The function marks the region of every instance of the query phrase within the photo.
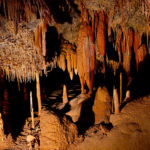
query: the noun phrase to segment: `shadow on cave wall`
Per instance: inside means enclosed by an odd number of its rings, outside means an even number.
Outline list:
[[[131,95],[133,99],[136,98],[150,94],[150,73],[149,69],[150,65],[150,55],[147,55],[144,60],[143,62],[139,63],[139,69],[137,73],[133,79],[131,84],[129,88],[130,88],[131,92]]]
[[[1,84],[0,85],[1,90],[0,93],[0,113],[2,113],[2,117],[4,122],[4,132],[6,135],[11,134],[13,139],[15,140],[22,131],[25,124],[26,119],[30,116],[30,107],[29,94],[31,90],[33,93],[33,99],[34,111],[36,112],[38,109],[37,105],[36,92],[36,86],[35,82],[27,83],[20,83],[18,87],[18,85],[17,81],[10,82],[4,79],[3,81],[0,81]],[[24,88],[26,85],[26,93],[24,93]]]
[[[47,50],[46,55],[46,61],[51,61],[52,57],[55,56],[56,52],[59,56],[60,50],[60,46],[61,42],[56,28],[54,27],[49,27],[48,25],[47,29],[46,38],[46,46]]]
[[[80,13],[77,6],[74,2],[73,0],[54,0],[56,1],[52,0],[47,0],[46,2],[50,9],[55,21],[58,23],[62,23],[61,24],[66,22],[71,23],[72,23],[72,19],[70,13],[71,15],[71,9],[74,9],[78,14]]]

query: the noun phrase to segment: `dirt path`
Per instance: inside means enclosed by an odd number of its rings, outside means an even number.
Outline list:
[[[113,126],[113,127],[110,131],[106,132],[102,131],[102,127],[101,129],[99,128],[100,131],[93,129],[93,133],[88,134],[90,132],[88,132],[83,141],[80,140],[80,142],[77,141],[76,144],[70,146],[70,150],[149,150],[150,148],[150,95],[133,101],[127,104],[122,110],[120,114],[116,115],[111,115],[111,116],[110,120]]]

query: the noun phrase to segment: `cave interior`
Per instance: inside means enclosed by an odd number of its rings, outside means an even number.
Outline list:
[[[87,137],[95,138],[99,131],[99,138],[102,137],[106,139],[107,133],[112,131],[115,126],[110,118],[120,115],[126,110],[128,106],[137,101],[142,104],[142,100],[150,95],[150,74],[148,68],[150,65],[150,0],[0,0],[0,100],[0,148],[28,148],[37,148],[54,150],[57,149],[61,150],[86,149],[86,143]],[[100,147],[99,143],[94,145],[94,139],[90,149],[107,149],[105,144]],[[148,132],[146,136],[142,136],[143,141],[150,136],[150,129],[147,127]],[[150,144],[148,139],[147,143],[141,148],[145,150]],[[124,149],[141,149],[137,146]],[[115,145],[111,150],[116,150]],[[79,143],[78,147],[73,143]],[[121,143],[119,148],[123,150]],[[111,141],[108,136],[109,145]],[[131,141],[129,145],[134,144]],[[150,109],[146,110],[150,113]],[[150,101],[150,96],[147,100]]]

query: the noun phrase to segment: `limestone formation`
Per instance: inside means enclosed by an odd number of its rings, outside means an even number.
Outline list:
[[[3,142],[5,138],[3,124],[3,122],[2,117],[0,112],[0,142]]]
[[[80,117],[81,113],[81,110],[83,102],[89,99],[89,96],[85,94],[81,94],[79,95],[75,98],[71,100],[70,99],[69,105],[71,106],[71,110],[65,114],[71,117],[73,122],[77,122]]]
[[[63,98],[62,96],[63,100],[63,104],[66,104],[68,102],[67,91],[66,85],[64,85],[63,88]]]
[[[95,60],[94,51],[94,45],[92,29],[88,24],[87,22],[82,22],[79,28],[78,34],[77,49],[77,68],[79,75],[81,86],[81,92],[84,93],[84,87],[85,83],[86,83],[89,89],[89,93],[92,93],[93,87],[93,82],[94,64],[94,58]]]
[[[113,91],[113,98],[114,104],[115,114],[118,114],[120,110],[119,99],[118,93],[116,88],[114,88]]]
[[[111,111],[111,102],[112,100],[110,96],[106,87],[99,87],[97,90],[95,98],[93,107],[93,111],[95,116],[95,124],[98,124],[102,122],[109,123],[109,119]]]
[[[41,132],[40,139],[40,148],[42,149],[59,150],[66,150],[69,144],[73,143],[74,141],[77,137],[77,129],[76,125],[72,123],[65,117],[60,118],[55,114],[52,112],[46,111],[48,110],[44,110],[41,112],[40,121]]]
[[[66,85],[64,85],[63,88],[63,93],[62,100],[63,102],[58,104],[58,106],[56,108],[60,110],[63,109],[68,102],[67,91]]]
[[[106,43],[106,14],[102,11],[100,11],[99,16],[99,20],[97,32],[97,42],[100,55],[103,56],[105,55]]]

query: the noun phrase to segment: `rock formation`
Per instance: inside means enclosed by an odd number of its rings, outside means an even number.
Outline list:
[[[98,124],[102,122],[109,123],[109,119],[111,112],[111,104],[112,100],[110,96],[106,87],[99,87],[97,90],[95,97],[93,108],[93,110],[95,117],[95,124]]]
[[[91,94],[93,89],[93,82],[94,64],[95,60],[94,51],[94,36],[92,30],[92,29],[89,24],[86,10],[83,10],[84,14],[83,12],[82,20],[83,20],[80,25],[78,33],[77,48],[77,70],[79,75],[81,86],[81,93],[85,93],[84,88],[85,83],[86,83],[89,89],[89,94]]]
[[[66,150],[69,144],[73,143],[76,138],[77,138],[77,134],[78,134],[76,125],[70,122],[66,117],[60,118],[55,114],[53,112],[49,112],[49,111],[44,110],[41,112],[40,121],[41,130],[40,141],[40,145],[41,149],[48,149],[46,148],[53,150],[59,149],[62,150]]]
[[[79,120],[81,113],[82,105],[85,101],[89,99],[89,96],[85,94],[81,94],[79,95],[75,98],[71,100],[70,99],[69,106],[71,107],[70,111],[65,114],[69,116],[71,117],[73,122],[77,122]]]
[[[1,112],[0,114],[0,142],[3,142],[6,137],[5,137],[4,133],[3,122]]]

